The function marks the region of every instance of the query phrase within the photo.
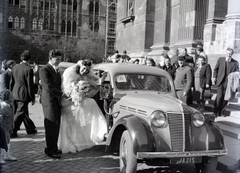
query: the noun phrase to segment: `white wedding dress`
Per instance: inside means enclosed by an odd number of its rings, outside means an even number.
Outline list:
[[[104,136],[107,132],[107,123],[105,118],[95,100],[91,98],[83,97],[80,106],[74,106],[72,100],[62,99],[61,120],[59,135],[58,144],[59,150],[60,148],[64,154],[69,152],[74,153],[91,147],[100,142],[104,140]],[[86,80],[85,76],[81,76],[76,73],[76,65],[69,67],[64,71],[63,75],[62,86],[62,90],[65,94],[69,95],[71,92],[71,84],[80,80]],[[89,80],[89,76],[87,79]]]

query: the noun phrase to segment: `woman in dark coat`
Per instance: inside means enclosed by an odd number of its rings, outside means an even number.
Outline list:
[[[205,57],[201,56],[199,56],[198,59],[198,66],[195,67],[194,74],[194,95],[198,105],[197,109],[198,109],[201,111],[205,110],[204,109],[204,104],[205,102],[204,97],[204,93],[206,89],[210,89],[211,85],[211,80],[212,72],[211,68],[209,64],[205,63]]]

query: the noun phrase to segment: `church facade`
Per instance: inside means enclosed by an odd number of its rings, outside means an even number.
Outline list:
[[[151,57],[157,60],[162,53],[166,53],[171,54],[174,48],[187,48],[190,54],[194,55],[196,47],[203,47],[206,53],[210,58],[210,62],[216,61],[216,57],[223,55],[228,47],[235,49],[235,56],[240,53],[240,0],[153,0],[123,0],[118,2],[117,25],[116,49],[120,51],[126,50],[132,58],[142,58]]]

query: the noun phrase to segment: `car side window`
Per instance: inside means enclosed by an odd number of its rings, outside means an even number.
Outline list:
[[[123,90],[128,90],[129,89],[131,80],[130,79],[128,75],[117,75],[116,78],[116,85],[118,89]]]

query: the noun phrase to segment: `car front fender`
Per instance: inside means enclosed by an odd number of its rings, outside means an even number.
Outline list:
[[[154,138],[151,130],[146,121],[137,117],[133,115],[128,116],[118,120],[114,125],[111,131],[110,132],[106,142],[106,146],[107,145],[114,147],[116,151],[119,147],[120,140],[122,135],[123,131],[128,130],[132,140],[133,140],[133,149],[135,156],[137,152],[150,151],[154,151]]]
[[[197,151],[198,150],[214,150],[225,149],[225,143],[223,134],[221,130],[217,125],[217,124],[208,120],[207,119],[204,126],[200,128],[194,128],[193,131],[193,147],[192,149]],[[206,135],[203,135],[204,134]]]

